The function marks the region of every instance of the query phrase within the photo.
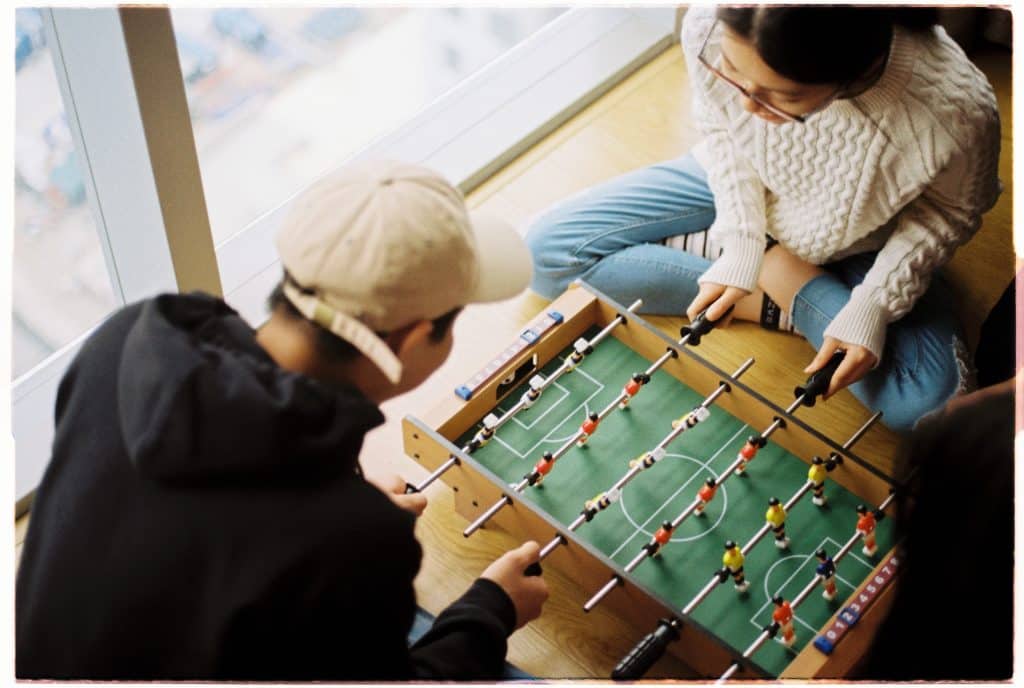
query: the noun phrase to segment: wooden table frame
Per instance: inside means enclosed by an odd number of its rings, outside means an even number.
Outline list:
[[[725,381],[730,389],[715,402],[721,408],[755,428],[768,426],[777,418],[784,422],[770,439],[807,463],[813,455],[826,456],[834,452],[844,456],[844,462],[828,476],[870,505],[882,503],[896,483],[863,458],[829,438],[704,359],[691,347],[680,347],[676,341],[587,284],[578,282],[548,307],[562,314],[565,320],[510,362],[465,402],[452,392],[419,419],[408,415],[403,420],[404,451],[431,472],[454,456],[459,462],[440,478],[453,489],[456,511],[470,522],[504,495],[513,500],[487,523],[520,537],[546,543],[558,532],[569,543],[556,549],[544,562],[569,575],[587,589],[598,589],[615,573],[625,581],[603,603],[637,627],[653,629],[659,617],[674,616],[683,622],[679,642],[670,643],[668,650],[704,676],[719,676],[733,661],[742,664],[736,678],[765,678],[763,672],[704,626],[679,611],[685,600],[668,600],[634,579],[617,564],[588,543],[575,539],[565,526],[514,493],[503,480],[452,443],[480,421],[498,402],[498,383],[536,356],[537,371],[593,326],[604,327],[619,315],[626,319],[610,333],[644,358],[654,360],[670,349],[678,353],[661,368],[704,397]],[[837,678],[854,667],[892,599],[891,593],[880,597],[832,654],[826,657],[809,642],[779,678]],[[703,340],[701,346],[713,346],[714,332]]]

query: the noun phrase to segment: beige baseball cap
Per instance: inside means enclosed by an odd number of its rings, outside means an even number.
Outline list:
[[[295,200],[276,241],[282,264],[296,284],[286,281],[283,294],[305,316],[353,345],[370,360],[395,384],[401,379],[401,363],[377,332],[386,333],[419,320],[431,320],[465,304],[503,300],[520,293],[530,282],[533,267],[527,247],[515,228],[497,218],[468,213],[461,193],[434,170],[394,161],[374,160],[351,164],[317,182]]]

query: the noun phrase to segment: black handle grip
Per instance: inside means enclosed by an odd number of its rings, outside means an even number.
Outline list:
[[[418,493],[420,490],[414,485],[412,483],[406,482],[404,493],[409,494]]]
[[[812,374],[802,386],[797,386],[794,391],[794,396],[799,397],[803,395],[803,405],[813,407],[818,396],[827,391],[833,375],[845,357],[845,350],[836,350],[824,367]]]
[[[541,576],[543,572],[542,568],[539,562],[535,562],[526,567],[524,571],[524,576]]]
[[[615,680],[635,680],[642,677],[664,653],[669,644],[679,639],[679,629],[682,625],[676,618],[670,619],[661,618],[657,628],[642,639],[618,664],[612,671],[611,678]]]
[[[732,312],[734,306],[731,306],[719,320],[712,321],[707,318],[707,308],[703,311],[688,325],[681,327],[680,332],[681,337],[689,336],[687,344],[693,346],[699,345],[701,338],[712,330],[718,323]]]

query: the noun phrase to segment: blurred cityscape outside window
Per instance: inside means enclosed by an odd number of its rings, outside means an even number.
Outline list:
[[[563,13],[565,8],[494,8],[490,7],[416,8],[372,6],[354,7],[171,9],[215,244],[221,244],[372,141],[395,130],[444,93]]]
[[[117,306],[93,216],[87,201],[82,164],[70,132],[52,57],[46,43],[42,16],[38,8],[15,9],[15,191],[12,287],[12,378],[18,378],[101,320]]]

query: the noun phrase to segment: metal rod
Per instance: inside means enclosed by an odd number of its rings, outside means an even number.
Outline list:
[[[452,454],[447,461],[440,466],[419,484],[415,486],[416,492],[421,492],[425,489],[451,468],[460,463],[460,459]]]
[[[468,537],[481,527],[503,507],[507,504],[512,504],[510,496],[504,495],[500,499],[479,517],[468,526],[463,532],[464,537]]]
[[[841,447],[845,450],[850,449],[852,445],[859,441],[864,434],[883,416],[882,412],[878,411],[865,422]]]
[[[649,556],[648,550],[644,549],[632,560],[625,566],[625,571],[628,573],[632,573],[643,560]]]
[[[605,586],[586,603],[583,608],[585,612],[589,612],[605,597],[617,586],[623,581],[616,573],[605,585]]]
[[[590,346],[594,346],[606,338],[615,327],[626,321],[625,315],[620,314],[590,340]],[[643,304],[642,299],[636,299],[626,310],[631,313],[635,313]]]
[[[681,512],[672,522],[673,531],[680,526],[679,525],[689,517],[699,504],[700,499],[695,499],[692,503]]]
[[[707,596],[719,583],[719,579],[717,575],[711,577],[711,580],[705,586],[683,609],[683,614],[689,615],[698,605],[702,603]]]
[[[556,536],[539,551],[539,561],[543,561],[548,556],[561,544],[567,544],[565,537],[560,534],[556,534]]]
[[[520,411],[524,408],[524,403],[522,399],[518,402],[499,417],[497,422],[493,428],[495,432]]]

